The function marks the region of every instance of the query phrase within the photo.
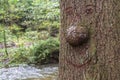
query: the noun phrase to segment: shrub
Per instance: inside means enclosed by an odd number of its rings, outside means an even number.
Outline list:
[[[35,46],[34,51],[33,53],[35,58],[34,59],[35,62],[38,63],[48,63],[46,61],[48,60],[46,59],[50,59],[49,58],[52,53],[52,52],[57,51],[59,51],[59,40],[56,38],[50,38],[46,40],[44,40],[46,41],[42,40],[38,43],[39,44]],[[46,62],[42,62],[43,61],[44,61]]]

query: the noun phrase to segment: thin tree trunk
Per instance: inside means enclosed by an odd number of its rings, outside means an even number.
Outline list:
[[[60,0],[61,12],[61,20],[60,39],[61,43],[60,54],[59,61],[60,59],[59,72],[59,80],[120,80],[120,33],[120,1],[118,0]],[[67,31],[71,27],[77,27],[75,26],[86,28],[84,29],[88,29],[89,35],[90,35],[88,41],[83,43],[82,45],[80,44],[76,46],[71,45],[67,39],[66,40]],[[73,40],[75,39],[70,39]]]
[[[5,51],[6,56],[8,56],[7,45],[6,37],[6,33],[5,28],[3,33],[4,35],[4,45],[5,49],[4,47]]]

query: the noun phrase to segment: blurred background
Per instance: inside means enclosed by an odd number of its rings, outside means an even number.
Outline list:
[[[9,75],[4,73],[3,67],[5,69],[7,68],[8,73],[9,73],[9,69],[14,68],[13,71],[16,71],[16,68],[28,69],[26,66],[29,67],[34,66],[35,68],[42,65],[45,65],[52,64],[57,66],[50,65],[46,67],[51,70],[52,74],[55,72],[56,73],[58,66],[55,64],[58,64],[59,60],[58,61],[59,53],[59,31],[60,21],[60,17],[59,0],[0,0],[0,76],[1,74],[0,79],[3,80],[14,80],[13,78],[9,78],[3,79],[3,76]],[[22,67],[21,66],[20,68],[21,64],[25,64]],[[46,80],[54,80],[52,79],[45,79]],[[23,78],[21,76],[20,80]],[[44,79],[40,79],[40,80],[44,80]],[[34,78],[30,79],[33,80],[33,79]],[[44,66],[43,69],[45,68]],[[54,69],[55,66],[55,70]]]

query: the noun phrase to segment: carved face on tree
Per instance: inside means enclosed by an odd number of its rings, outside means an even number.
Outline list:
[[[87,49],[89,38],[90,40],[90,38],[89,34],[90,36],[89,28],[91,28],[92,24],[93,23],[95,18],[91,18],[91,17],[95,17],[95,13],[94,15],[95,10],[94,5],[86,5],[85,8],[84,7],[82,11],[80,11],[77,9],[77,10],[72,7],[70,7],[66,8],[66,12],[65,12],[67,16],[67,26],[65,36],[66,42],[68,42],[68,43],[73,49],[74,51],[74,49],[78,51],[79,52],[75,52],[79,54],[73,54],[71,51],[70,54],[73,55],[79,55],[75,57],[79,57],[75,59],[72,59],[75,61],[72,61],[68,58],[66,58],[67,63],[68,63],[75,67],[79,68],[83,66],[84,68],[84,65],[89,64],[91,60],[91,57],[88,57],[89,55],[87,51],[88,47]],[[82,49],[81,47],[83,46],[84,48]],[[81,13],[78,13],[79,11]],[[78,10],[78,12],[76,11]],[[79,58],[81,59],[78,59]]]
[[[86,5],[86,6],[82,12],[83,13],[74,13],[76,12],[72,10],[74,9],[75,10],[73,7],[69,7],[66,9],[66,13],[68,16],[68,26],[66,30],[66,41],[72,46],[79,46],[87,42],[89,38],[89,32],[88,28],[89,28],[91,23],[93,22],[89,20],[90,16],[91,15],[92,15],[95,10],[93,5]],[[88,18],[84,18],[84,19],[80,16],[85,16]]]

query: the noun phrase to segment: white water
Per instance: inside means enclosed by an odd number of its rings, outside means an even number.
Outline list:
[[[35,80],[39,80],[37,79],[42,80],[44,80],[42,79],[48,80],[44,78],[46,78],[50,76],[56,78],[57,76],[58,71],[58,67],[56,66],[46,66],[39,68],[34,67],[26,65],[20,65],[17,67],[3,68],[0,69],[0,80],[24,80],[22,79],[26,80],[25,79],[27,80],[32,79],[30,80],[34,80],[35,77]],[[50,80],[56,80],[54,79],[48,79]]]

